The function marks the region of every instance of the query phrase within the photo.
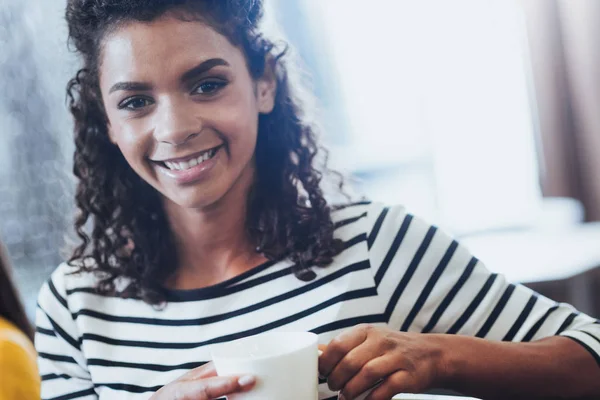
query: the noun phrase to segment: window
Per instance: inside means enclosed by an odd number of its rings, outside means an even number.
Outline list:
[[[312,65],[323,82],[334,84],[327,98],[330,142],[335,143],[333,154],[336,165],[362,179],[362,191],[375,200],[405,204],[414,212],[433,220],[458,233],[527,225],[532,222],[541,203],[541,192],[539,188],[535,128],[535,107],[531,97],[526,37],[520,10],[514,1],[442,0],[406,1],[372,0],[367,3],[353,0],[301,0],[313,45],[308,58],[306,48],[300,50],[305,59],[320,60]],[[344,120],[337,129],[335,123],[341,114]],[[300,27],[291,27],[283,22],[286,32]]]

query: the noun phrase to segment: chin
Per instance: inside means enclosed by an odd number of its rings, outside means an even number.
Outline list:
[[[252,183],[252,179],[247,179],[248,176],[252,178],[253,174],[242,174],[233,179],[229,175],[224,174],[218,179],[213,178],[211,181],[200,182],[186,186],[170,186],[155,185],[156,189],[160,191],[163,197],[168,202],[173,205],[184,209],[209,210],[225,203],[238,203],[236,199],[246,195],[249,187]]]
[[[176,197],[169,197],[167,198],[169,202],[179,207],[186,209],[203,209],[208,208],[217,203],[218,203],[219,199],[218,197],[207,196],[193,197],[185,197],[185,198],[174,196]]]
[[[163,193],[163,197],[172,204],[185,209],[207,209],[219,203],[225,194],[220,191],[208,190],[200,190],[200,188],[196,188],[187,193]]]

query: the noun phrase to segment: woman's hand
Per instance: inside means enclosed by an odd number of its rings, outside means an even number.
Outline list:
[[[366,400],[389,400],[398,393],[419,393],[443,382],[444,369],[442,359],[443,348],[436,335],[430,335],[400,332],[367,325],[360,325],[334,338],[324,351],[319,360],[320,374],[326,377],[331,390],[340,391],[340,399],[351,400],[377,385]]]
[[[208,364],[190,371],[175,381],[163,387],[150,398],[150,400],[211,400],[235,393],[247,391],[251,389],[255,383],[255,378],[251,376],[233,377],[221,377],[217,376],[213,363]]]

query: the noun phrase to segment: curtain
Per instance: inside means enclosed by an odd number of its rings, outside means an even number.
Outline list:
[[[596,0],[521,0],[527,25],[539,119],[540,137],[543,150],[543,164],[542,185],[545,196],[564,196],[576,198],[585,205],[587,220],[600,220],[600,111],[600,49],[596,42],[600,34],[600,2]]]

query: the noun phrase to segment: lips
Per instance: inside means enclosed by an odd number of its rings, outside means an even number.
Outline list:
[[[158,166],[159,171],[164,175],[179,184],[187,184],[199,181],[206,178],[217,162],[220,156],[223,145],[208,149],[203,151],[186,157],[161,161],[154,161]]]
[[[177,158],[159,161],[153,161],[170,170],[187,170],[212,158],[223,145],[221,145],[184,157]]]

